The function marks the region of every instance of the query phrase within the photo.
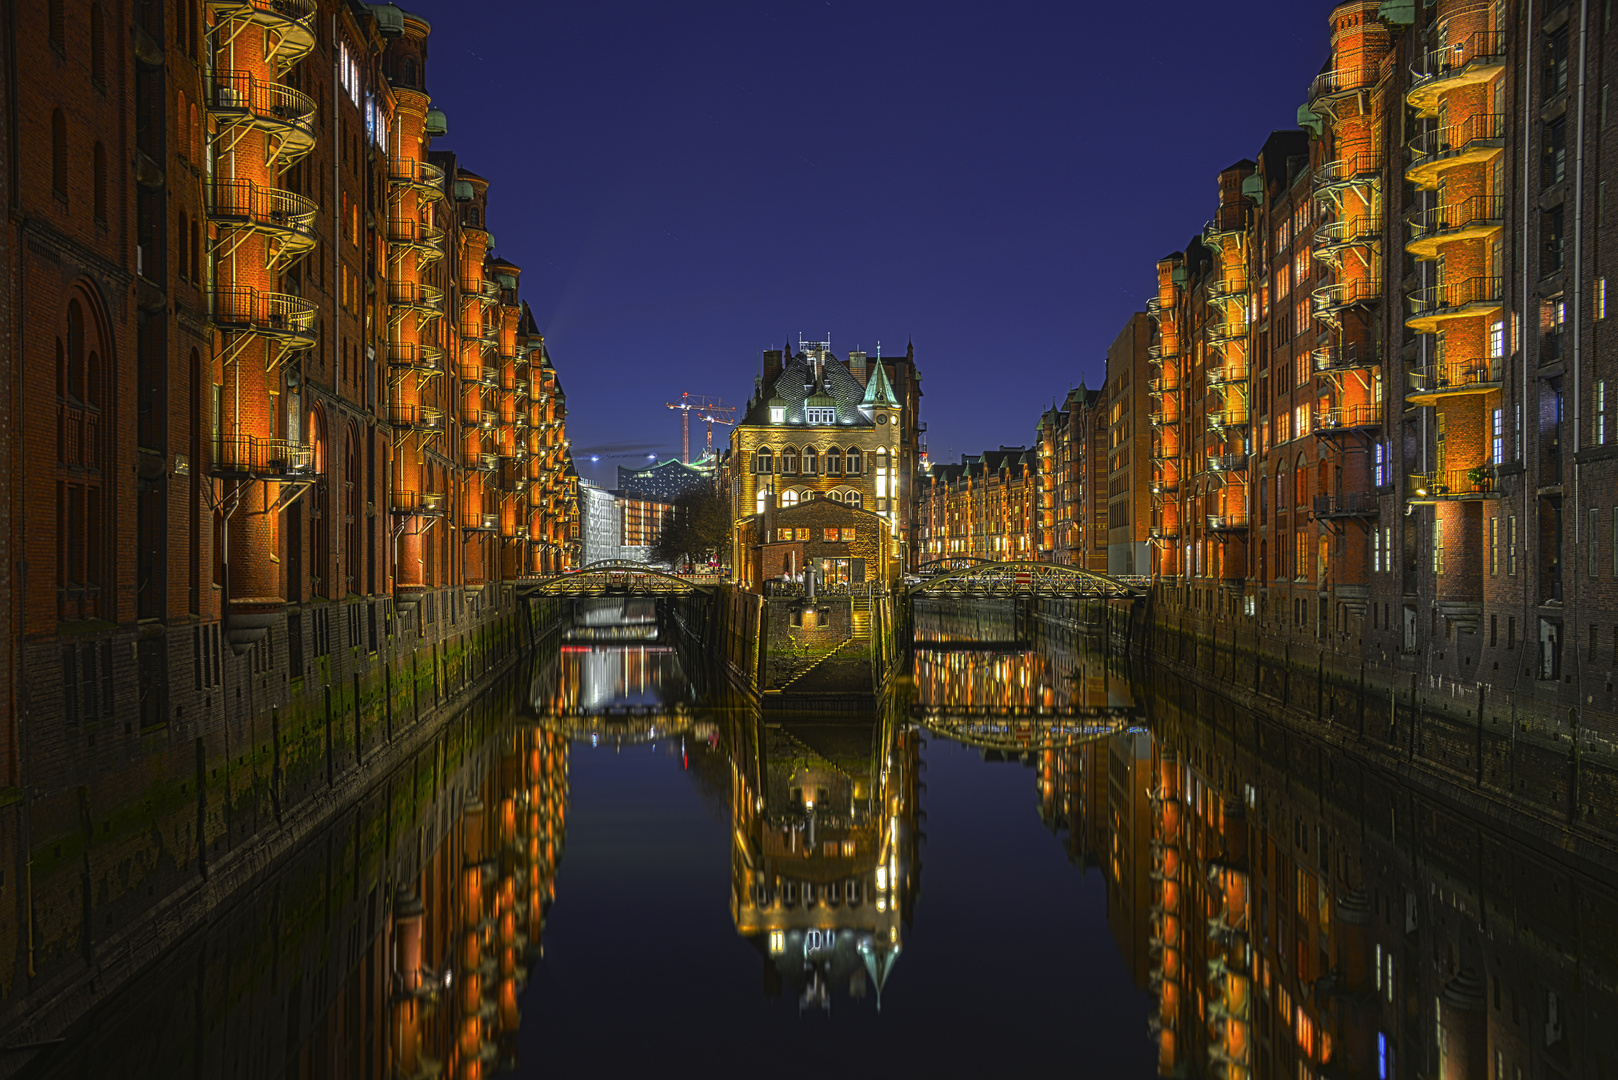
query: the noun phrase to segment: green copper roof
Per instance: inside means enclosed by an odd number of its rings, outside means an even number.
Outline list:
[[[873,406],[897,406],[898,402],[885,373],[885,367],[879,358],[875,364],[862,401],[862,407]]]

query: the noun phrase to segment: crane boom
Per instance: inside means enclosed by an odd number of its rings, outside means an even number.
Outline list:
[[[706,422],[708,426],[707,443],[708,449],[712,450],[712,426],[715,422],[730,425],[735,424],[736,407],[727,405],[720,399],[687,393],[682,394],[678,402],[665,402],[667,408],[681,411],[682,441],[682,462],[690,464],[690,437],[689,426],[692,413],[697,411],[699,420]]]

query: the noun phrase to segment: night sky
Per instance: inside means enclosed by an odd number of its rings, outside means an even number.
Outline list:
[[[1182,247],[1214,209],[1217,170],[1257,152],[1270,130],[1293,126],[1309,80],[1327,58],[1329,0],[1254,0],[1234,6],[1179,0],[976,3],[801,0],[680,2],[417,0],[401,5],[431,21],[428,86],[450,129],[436,144],[491,181],[489,219],[499,254],[524,268],[523,288],[565,383],[574,453],[584,475],[611,480],[613,467],[679,453],[679,415],[662,406],[687,391],[745,403],[763,349],[830,336],[834,352],[916,349],[933,460],[1029,441],[1039,413],[1083,377],[1098,385],[1108,343],[1151,293],[1155,259]]]

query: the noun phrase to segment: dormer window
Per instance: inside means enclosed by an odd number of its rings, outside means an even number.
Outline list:
[[[836,423],[836,411],[834,407],[807,407],[806,411],[806,422],[811,425],[831,425]]]
[[[771,407],[769,410],[769,420],[771,424],[780,424],[785,422],[786,411],[784,407]]]

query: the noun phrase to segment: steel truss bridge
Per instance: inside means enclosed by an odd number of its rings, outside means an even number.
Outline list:
[[[1054,749],[1069,749],[1128,732],[1138,727],[1142,710],[1133,706],[1105,706],[1064,708],[1026,708],[993,706],[915,705],[911,707],[911,719],[933,733],[976,748],[1016,754]]]
[[[683,576],[660,571],[638,562],[597,562],[573,572],[553,575],[524,577],[518,581],[517,596],[523,599],[545,597],[654,597],[684,595],[705,591],[721,582],[716,576]]]
[[[1027,561],[995,562],[943,559],[917,568],[919,572],[933,567],[944,570],[910,587],[912,598],[957,599],[1005,599],[1036,596],[1077,599],[1131,599],[1140,593],[1136,585],[1083,569],[1059,564]],[[951,562],[966,563],[955,568],[945,569]]]

